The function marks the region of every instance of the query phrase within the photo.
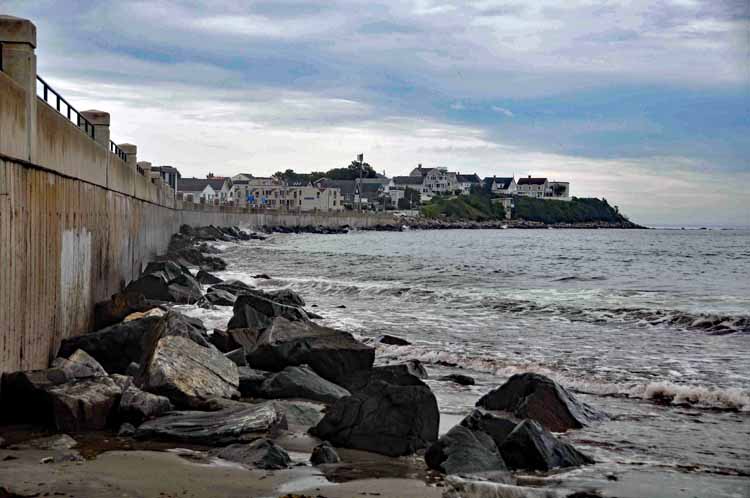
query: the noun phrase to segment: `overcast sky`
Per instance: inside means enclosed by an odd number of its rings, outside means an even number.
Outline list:
[[[178,167],[184,176],[230,175],[241,171],[264,176],[288,168],[306,172],[344,166],[362,151],[370,164],[389,175],[406,174],[418,163],[484,176],[536,175],[571,182],[572,195],[605,197],[636,221],[648,224],[750,224],[750,3],[746,0],[596,0],[473,1],[283,0],[210,2],[209,8],[196,1],[0,1],[0,12],[32,19],[38,30],[38,72],[79,109],[97,108],[112,113],[112,139],[139,145],[139,159]]]

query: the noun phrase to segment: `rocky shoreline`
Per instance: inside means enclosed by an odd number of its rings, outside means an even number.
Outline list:
[[[47,369],[6,373],[2,376],[0,415],[6,434],[19,424],[32,425],[25,433],[54,434],[48,438],[0,437],[0,457],[7,465],[0,472],[0,496],[30,496],[28,482],[10,478],[26,471],[45,479],[36,465],[86,464],[77,441],[90,439],[92,434],[118,441],[114,448],[197,448],[202,458],[232,463],[249,472],[277,472],[280,480],[297,467],[315,468],[331,478],[359,465],[365,455],[387,460],[404,456],[421,477],[418,496],[472,496],[460,490],[482,484],[519,490],[515,472],[541,472],[593,464],[593,460],[556,434],[589,426],[607,417],[604,413],[576,399],[570,392],[547,377],[531,373],[517,374],[477,400],[475,410],[440,437],[438,401],[424,380],[429,374],[418,361],[375,366],[375,348],[349,333],[317,324],[318,315],[305,308],[305,299],[291,290],[264,291],[237,280],[224,281],[210,273],[228,268],[211,242],[261,240],[264,236],[230,228],[184,226],[172,238],[167,253],[148,264],[141,275],[108,301],[97,304],[95,331],[62,340],[58,355]],[[175,311],[174,304],[191,304],[205,307],[232,306],[233,314],[225,329],[208,332],[201,321]],[[599,496],[589,489],[565,490],[558,488],[555,496]],[[438,380],[471,386],[473,378],[454,374]],[[405,347],[410,343],[396,336],[381,336],[377,342]],[[385,480],[377,495],[401,496],[399,489],[389,489]],[[74,490],[55,481],[52,492],[59,494]],[[283,485],[272,490],[281,496]]]

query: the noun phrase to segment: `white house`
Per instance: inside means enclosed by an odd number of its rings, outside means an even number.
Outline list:
[[[571,201],[570,194],[570,183],[566,182],[550,181],[548,184],[547,190],[545,193],[545,199],[568,201]]]
[[[460,173],[456,173],[456,179],[458,183],[462,193],[466,195],[470,193],[472,187],[477,186],[481,184],[481,179],[476,174],[466,175]]]
[[[492,177],[488,177],[484,179],[484,183],[485,187],[490,189],[490,192],[504,194],[515,194],[517,191],[517,184],[514,177],[500,177],[494,176]]]
[[[520,178],[517,182],[517,194],[529,197],[538,198],[544,198],[548,189],[549,183],[547,178],[533,178],[530,174],[528,177]]]
[[[344,209],[343,196],[338,188],[320,188],[312,186],[306,186],[294,187],[275,185],[271,186],[258,186],[249,188],[244,198],[238,201],[238,205],[258,209],[300,211],[304,212],[311,211],[340,211]]]
[[[208,178],[204,179],[196,178],[183,178],[179,180],[178,188],[178,192],[182,194],[184,200],[192,199],[193,203],[200,203],[201,199],[206,203],[212,203],[216,199],[220,199],[220,194],[225,181],[225,178]]]

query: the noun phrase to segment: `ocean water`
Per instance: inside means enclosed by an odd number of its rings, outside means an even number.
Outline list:
[[[338,235],[275,235],[267,240],[222,246],[230,269],[219,276],[237,278],[265,289],[288,287],[300,293],[328,325],[351,331],[366,341],[386,333],[409,339],[411,346],[377,346],[377,363],[390,363],[415,358],[425,363],[432,377],[457,371],[475,377],[478,385],[465,387],[429,379],[439,400],[443,432],[469,412],[478,398],[516,373],[530,370],[548,375],[609,414],[609,421],[563,436],[598,460],[594,467],[527,477],[530,483],[546,486],[588,486],[611,496],[750,496],[750,231],[734,230],[499,230],[453,231],[360,232]],[[201,309],[185,306],[187,312],[203,319],[209,327],[225,328],[232,308]],[[259,272],[273,277],[270,281],[252,278]]]

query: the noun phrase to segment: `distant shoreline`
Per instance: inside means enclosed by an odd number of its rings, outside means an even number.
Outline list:
[[[403,218],[398,222],[390,225],[378,225],[366,228],[363,230],[386,231],[400,231],[405,228],[416,230],[475,229],[652,229],[629,221],[621,222],[590,222],[549,224],[538,222],[521,220],[485,221],[453,220],[444,220],[413,218]]]

